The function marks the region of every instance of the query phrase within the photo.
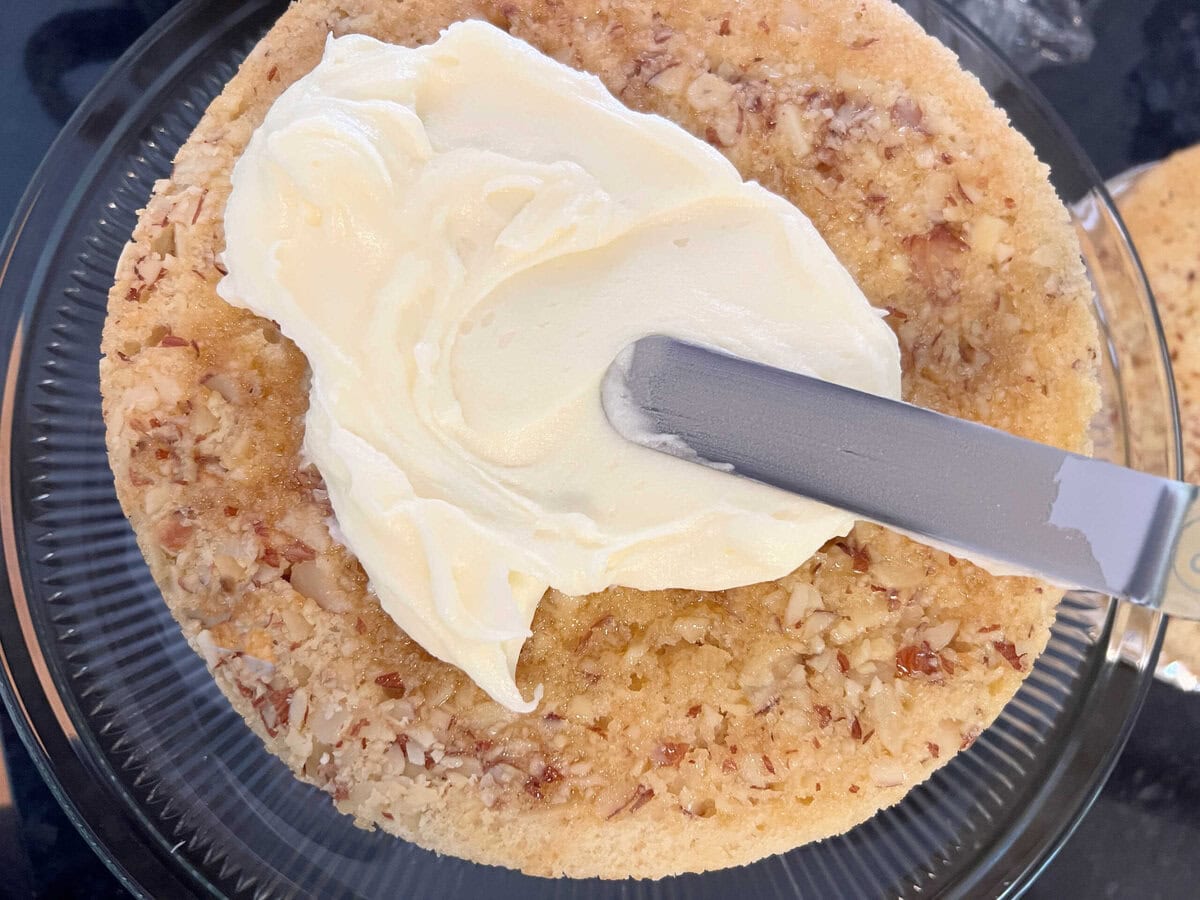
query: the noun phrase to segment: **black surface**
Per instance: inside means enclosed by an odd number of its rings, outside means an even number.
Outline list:
[[[1155,684],[1133,736],[1104,791],[1069,842],[1026,896],[1037,898],[1086,897],[1190,898],[1200,896],[1200,697]],[[1088,4],[1099,43],[1088,62],[1041,70],[1034,78],[1071,126],[1105,177],[1136,163],[1156,159],[1200,139],[1200,0],[1102,0]],[[0,5],[0,222],[7,221],[37,163],[71,111],[105,69],[174,0],[8,0]],[[37,774],[6,717],[0,711],[0,723],[38,897],[121,897],[126,895],[70,825]],[[16,863],[0,858],[0,896],[18,896],[14,882],[3,877]]]

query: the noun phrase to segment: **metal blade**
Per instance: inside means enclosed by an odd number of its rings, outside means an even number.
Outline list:
[[[606,374],[602,398],[609,419],[626,438],[663,452],[710,465],[827,503],[933,543],[958,549],[966,558],[1003,563],[1008,570],[1037,575],[1065,587],[1090,589],[1157,606],[1171,580],[1179,600],[1170,612],[1197,618],[1200,606],[1186,575],[1200,587],[1196,555],[1190,552],[1172,578],[1173,556],[1197,493],[1197,488],[1021,439],[995,429],[663,337],[651,335],[627,347]]]

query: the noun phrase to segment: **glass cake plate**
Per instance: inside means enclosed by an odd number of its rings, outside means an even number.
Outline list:
[[[544,880],[435,855],[380,832],[360,831],[319,791],[298,781],[262,745],[225,701],[163,605],[116,500],[105,454],[97,381],[98,344],[114,265],[141,207],[205,108],[286,3],[256,0],[235,4],[190,0],[163,18],[117,63],[70,121],[33,180],[0,251],[0,345],[7,356],[0,414],[0,533],[7,596],[0,598],[0,691],[33,757],[74,823],[131,890],[151,896],[322,897],[444,896],[545,897],[796,896],[829,897],[1014,895],[1030,882],[1079,821],[1119,753],[1150,682],[1163,624],[1158,614],[1092,594],[1070,594],[1061,605],[1050,646],[996,725],[899,804],[840,837],[733,870],[647,882]],[[1051,166],[1055,185],[1074,211],[1096,295],[1095,312],[1106,334],[1105,407],[1096,427],[1102,455],[1153,473],[1178,477],[1179,439],[1171,381],[1156,314],[1137,262],[1098,176],[1044,102],[963,19],[934,0],[908,0],[901,4],[962,58]]]
[[[1195,640],[1173,642],[1169,636],[1165,640],[1157,661],[1155,675],[1159,680],[1187,692],[1200,693],[1200,665],[1195,658],[1195,653],[1187,650]],[[1126,193],[1132,190],[1142,177],[1155,168],[1160,162],[1154,161],[1134,166],[1108,179],[1106,185],[1110,198],[1119,202]],[[1183,620],[1173,620],[1168,625],[1167,635],[1192,636],[1200,635],[1200,623]],[[1181,423],[1181,430],[1185,430],[1187,426]]]

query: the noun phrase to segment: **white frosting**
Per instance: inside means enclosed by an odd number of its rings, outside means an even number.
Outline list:
[[[322,63],[278,98],[234,169],[225,221],[229,275],[219,285],[222,298],[274,319],[305,354],[313,371],[304,448],[325,478],[338,523],[386,612],[430,653],[461,668],[502,705],[525,712],[535,705],[519,693],[513,675],[538,602],[548,587],[579,595],[608,587],[722,589],[783,576],[853,522],[844,512],[626,443],[606,422],[599,399],[601,378],[617,351],[638,337],[657,331],[879,394],[899,396],[900,374],[897,341],[805,217],[786,201],[741,178],[721,155],[663,118],[630,112],[592,77],[571,70],[487,24],[455,24],[432,46],[409,50],[356,35],[329,40]]]

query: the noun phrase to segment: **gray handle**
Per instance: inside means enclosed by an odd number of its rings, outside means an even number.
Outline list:
[[[1200,620],[1200,503],[1194,498],[1187,510],[1170,561],[1161,607],[1168,614],[1184,619]]]

